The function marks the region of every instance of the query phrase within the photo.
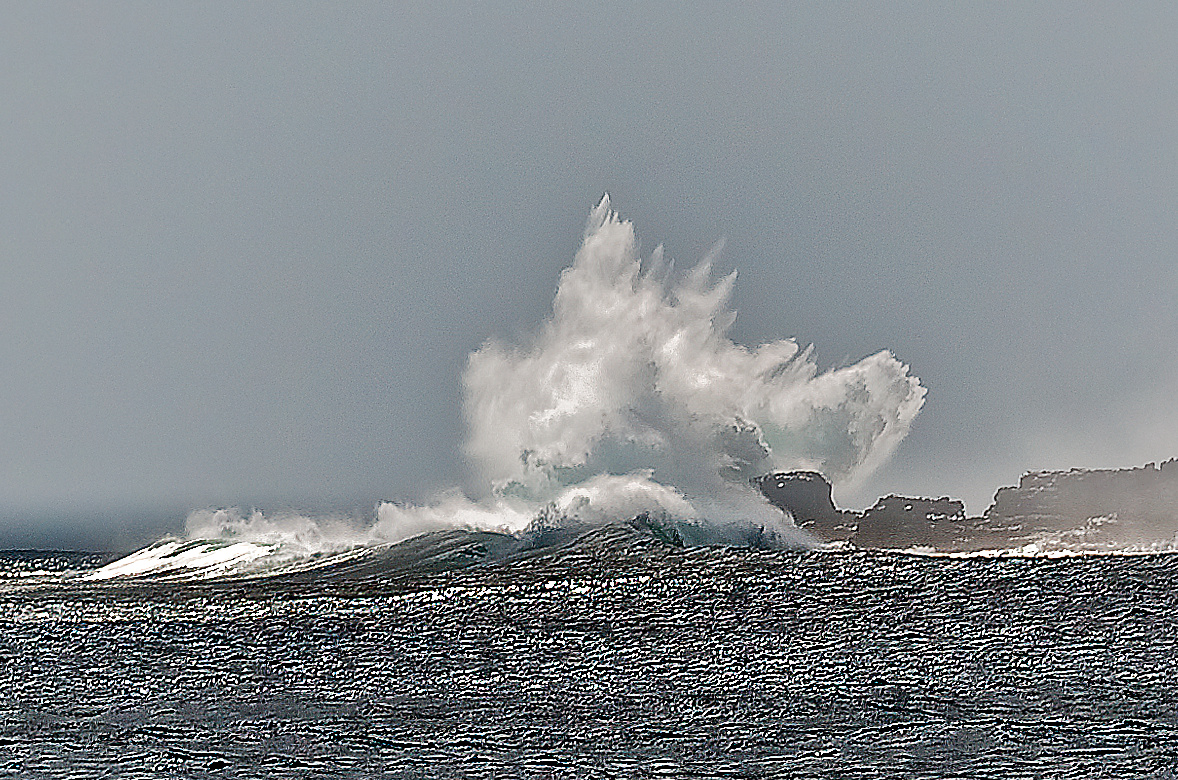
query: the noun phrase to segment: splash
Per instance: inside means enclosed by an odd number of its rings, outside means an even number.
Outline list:
[[[820,374],[809,349],[801,350],[794,340],[778,340],[749,350],[726,337],[736,315],[727,305],[737,273],[712,281],[710,257],[680,279],[657,248],[645,267],[638,255],[633,226],[611,211],[608,196],[592,211],[577,259],[561,276],[551,315],[529,348],[509,347],[490,341],[470,357],[464,383],[470,438],[465,450],[495,494],[549,501],[565,487],[594,475],[651,469],[651,479],[704,495],[728,482],[745,482],[771,468],[813,468],[845,483],[867,475],[887,458],[907,433],[926,391],[888,351],[877,353],[854,365]]]
[[[694,526],[693,538],[740,538],[740,527],[755,527],[780,544],[805,544],[806,537],[749,485],[749,479],[771,469],[815,469],[841,484],[854,483],[874,471],[897,448],[923,404],[925,389],[890,352],[882,351],[844,368],[820,372],[810,349],[789,338],[751,348],[734,343],[727,335],[736,315],[728,304],[737,273],[714,278],[711,256],[687,273],[677,273],[660,246],[644,261],[640,256],[633,226],[613,212],[607,195],[590,214],[579,252],[560,278],[551,313],[525,345],[509,345],[491,339],[470,356],[463,378],[464,410],[469,433],[464,449],[482,490],[474,499],[452,491],[425,507],[382,502],[373,525],[360,529],[293,517],[276,522],[260,516],[200,514],[189,520],[189,536],[241,539],[318,549],[403,540],[425,532],[457,527],[521,533],[542,514],[589,526],[645,515]]]

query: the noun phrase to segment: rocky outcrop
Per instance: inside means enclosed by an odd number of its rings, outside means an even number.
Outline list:
[[[796,525],[823,541],[849,541],[856,546],[903,549],[919,546],[941,547],[953,544],[960,536],[965,519],[963,503],[946,497],[937,499],[904,497],[893,495],[882,498],[872,507],[862,513],[838,509],[833,502],[831,485],[822,474],[812,471],[775,472],[756,479],[754,483],[770,502],[792,516]]]
[[[864,512],[860,517],[855,534],[851,538],[852,543],[860,547],[900,548],[927,547],[942,549],[954,546],[964,532],[965,515],[963,503],[946,497],[935,499],[889,495]]]
[[[841,510],[834,505],[830,483],[817,471],[773,472],[753,481],[770,502],[792,515],[797,525],[823,541],[846,541],[863,548],[902,549],[925,547],[944,551],[1015,548],[1030,544],[1049,547],[1123,548],[1174,545],[1178,539],[1178,459],[1131,469],[1050,471],[1031,472],[1023,475],[1017,486],[999,488],[989,509],[980,517],[966,517],[962,502],[945,497],[935,499],[889,495],[864,512]]]
[[[796,525],[824,541],[847,541],[854,535],[859,518],[858,513],[838,510],[833,503],[831,485],[821,473],[810,471],[772,472],[753,481],[770,502],[792,516]]]
[[[1139,468],[1108,470],[1039,471],[1023,474],[1017,486],[1000,488],[981,519],[986,532],[1018,539],[1066,535],[1081,536],[1094,541],[1117,538],[1131,544],[1147,544],[1155,540],[1173,540],[1178,530],[1178,460],[1169,460],[1158,465],[1151,463]]]

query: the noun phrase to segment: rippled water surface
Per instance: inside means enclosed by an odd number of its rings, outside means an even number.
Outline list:
[[[1178,556],[950,560],[874,553],[776,553],[712,548],[678,549],[652,543],[582,545],[530,558],[439,573],[422,570],[281,581],[136,585],[65,582],[35,573],[98,565],[100,560],[7,555],[0,583],[0,777],[633,777],[1014,778],[1174,777],[1178,762]]]

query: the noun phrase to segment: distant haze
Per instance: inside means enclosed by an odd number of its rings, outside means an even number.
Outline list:
[[[961,496],[975,514],[1026,469],[1136,465],[1178,456],[1178,9],[1171,4],[1091,5],[813,4],[428,4],[46,3],[7,4],[0,19],[0,546],[127,546],[182,523],[189,508],[235,506],[369,513],[381,499],[421,500],[473,478],[463,458],[462,375],[468,355],[492,336],[510,345],[549,314],[559,275],[577,252],[586,216],[606,191],[649,255],[658,243],[684,269],[724,239],[716,270],[738,270],[730,304],[740,313],[728,336],[749,346],[795,337],[825,370],[889,349],[928,390],[923,409],[890,461],[840,502],[855,507],[888,492]]]

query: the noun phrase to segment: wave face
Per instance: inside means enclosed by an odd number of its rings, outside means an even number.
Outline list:
[[[887,459],[907,433],[925,398],[925,388],[891,352],[881,351],[845,368],[820,372],[811,350],[788,338],[750,348],[733,342],[727,334],[736,316],[728,304],[737,273],[714,279],[710,255],[688,273],[677,273],[659,246],[645,261],[640,256],[633,226],[613,212],[607,195],[589,215],[581,248],[560,279],[551,314],[523,345],[509,345],[491,339],[471,355],[462,378],[468,436],[464,449],[477,481],[475,498],[451,490],[424,507],[382,502],[368,525],[303,517],[270,518],[227,510],[194,513],[187,526],[188,539],[233,540],[255,546],[237,548],[231,570],[279,555],[305,555],[400,541],[443,529],[487,530],[519,535],[539,524],[584,529],[641,516],[675,527],[678,538],[691,542],[745,544],[751,538],[766,546],[809,546],[814,542],[750,485],[750,478],[773,469],[817,469],[843,485],[864,478]]]

